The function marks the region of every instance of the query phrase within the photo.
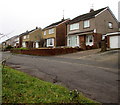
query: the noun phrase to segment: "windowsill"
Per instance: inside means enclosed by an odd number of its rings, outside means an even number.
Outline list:
[[[87,29],[91,27],[83,27],[83,29]]]
[[[47,47],[53,47],[55,45],[47,45]]]
[[[53,34],[55,33],[51,33],[49,35]]]
[[[108,29],[112,29],[114,28],[110,28]]]
[[[81,29],[76,29],[72,30],[68,30],[70,31],[74,31],[79,30]]]

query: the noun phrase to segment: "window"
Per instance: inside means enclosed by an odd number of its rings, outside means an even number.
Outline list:
[[[29,35],[27,35],[28,40],[29,39]]]
[[[109,28],[113,28],[113,24],[110,22],[109,21],[108,26]]]
[[[75,46],[79,46],[79,36],[69,36],[68,39],[68,46],[75,47]]]
[[[90,27],[90,22],[91,21],[88,20],[84,21],[84,28]]]
[[[54,29],[49,29],[49,34],[53,34],[54,33]]]
[[[47,47],[48,47],[52,46],[53,48],[54,44],[54,38],[49,38],[51,39],[47,39]]]
[[[70,30],[74,30],[79,29],[79,23],[74,23],[76,24],[71,24],[70,26]]]
[[[44,35],[46,35],[46,31],[44,31]]]
[[[26,39],[26,36],[24,36],[23,39]]]

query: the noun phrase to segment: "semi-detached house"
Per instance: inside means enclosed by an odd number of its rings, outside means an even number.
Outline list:
[[[40,43],[42,36],[42,29],[40,28],[35,27],[37,28],[30,31],[26,31],[26,32],[21,34],[20,37],[20,47],[29,48],[39,48],[40,47]]]
[[[67,30],[66,23],[70,20],[68,19],[62,19],[62,20],[55,23],[53,23],[50,25],[46,27],[42,30],[42,33],[44,41],[44,46],[47,47],[56,47],[65,46],[66,40],[66,36],[67,32],[66,34]]]
[[[74,47],[78,46],[79,47],[83,48],[84,49],[91,47],[92,48],[98,48],[100,47],[100,43],[102,39],[102,35],[104,35],[111,32],[115,32],[118,31],[118,22],[117,20],[110,9],[108,8],[110,7],[107,7],[94,11],[92,8],[89,13],[84,14],[77,17],[76,17],[68,22],[67,27],[67,46]]]

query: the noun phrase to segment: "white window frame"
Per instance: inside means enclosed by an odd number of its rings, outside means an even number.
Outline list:
[[[67,41],[67,46],[72,47],[80,46],[79,45],[79,36],[68,36],[68,41],[67,39],[68,43]],[[74,45],[71,45],[72,42],[73,44],[73,41],[75,41]],[[73,39],[74,37],[74,40]]]
[[[49,34],[53,34],[54,33],[54,29],[52,28],[53,29],[49,29]]]
[[[46,31],[44,31],[44,35],[46,35]]]
[[[29,39],[29,35],[27,35],[27,39]]]
[[[54,38],[51,38],[47,39],[47,47],[53,47],[54,45]]]
[[[26,39],[26,36],[23,36],[23,39]]]
[[[108,26],[111,30],[113,28],[113,24],[114,23],[110,22],[109,21]]]
[[[75,30],[79,29],[80,25],[79,27],[79,23],[75,23],[70,25],[70,30]]]
[[[90,27],[90,20],[85,20],[83,24],[84,24],[84,28],[86,28]]]

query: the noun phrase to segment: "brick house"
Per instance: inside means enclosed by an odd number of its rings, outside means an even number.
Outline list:
[[[66,40],[66,31],[67,27],[66,26],[66,22],[70,21],[68,20],[70,19],[62,19],[61,21],[54,23],[46,27],[42,30],[43,38],[45,40],[44,43],[44,47],[54,47],[65,46]]]
[[[105,34],[110,32],[114,32],[118,30],[118,22],[117,20],[110,9],[108,8],[110,7],[107,7],[94,11],[92,8],[89,13],[84,14],[77,17],[76,17],[68,22],[67,27],[67,46],[74,47],[78,46],[79,47],[84,48],[82,49],[91,48],[98,48],[100,47],[100,43],[102,39],[102,35],[106,35]]]
[[[20,41],[19,44],[20,42],[20,47],[29,48],[39,48],[40,46],[40,41],[42,37],[42,29],[40,28],[35,27],[37,28],[30,31],[25,31],[27,32],[23,33],[18,37],[20,37]]]

